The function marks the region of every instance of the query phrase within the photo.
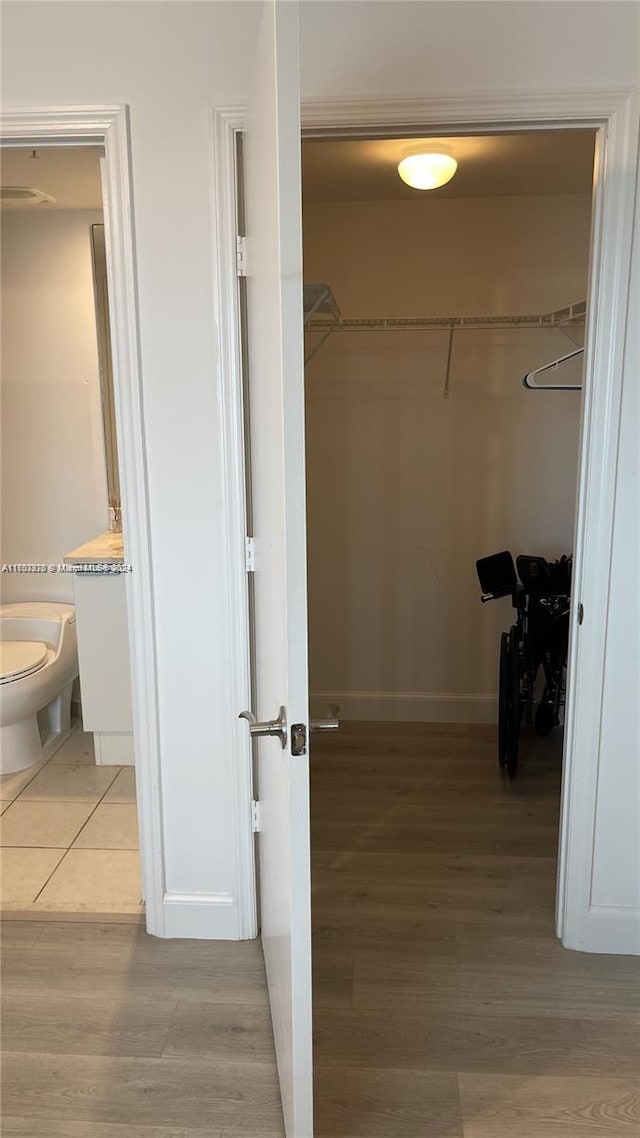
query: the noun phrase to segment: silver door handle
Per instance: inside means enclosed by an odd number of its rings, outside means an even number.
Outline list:
[[[250,711],[246,710],[240,713],[239,718],[247,720],[249,724],[250,733],[252,738],[271,736],[280,738],[281,745],[284,749],[287,744],[288,733],[286,711],[285,707],[281,705],[279,718],[274,720],[262,722],[258,722],[254,714]]]
[[[329,717],[325,718],[310,719],[310,732],[325,731],[332,731],[339,730],[340,726],[340,722],[338,717],[339,707],[333,706],[329,708]]]
[[[328,719],[310,719],[310,731],[313,733],[320,731],[325,731],[338,730],[340,726],[339,720],[326,718]]]

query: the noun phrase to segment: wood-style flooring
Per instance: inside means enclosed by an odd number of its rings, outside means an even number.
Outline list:
[[[11,921],[3,929],[2,1086],[2,1138],[257,1138],[282,1138],[282,1119],[260,942],[165,941],[147,936],[138,925]]]
[[[566,952],[554,937],[554,901],[560,790],[560,739],[525,740],[521,775],[510,785],[501,779],[495,761],[495,729],[481,726],[346,724],[335,738],[315,736],[312,763],[313,904],[315,988],[316,1138],[638,1138],[640,1134],[640,958],[592,956]]]
[[[317,1138],[639,1138],[640,959],[584,956],[563,951],[552,934],[560,761],[553,747],[537,745],[513,788],[503,784],[494,766],[492,729],[377,725],[346,725],[337,739],[316,738],[312,766],[315,1053]],[[282,1138],[283,1130],[260,942],[159,941],[130,924],[11,921],[3,927],[3,1138]]]

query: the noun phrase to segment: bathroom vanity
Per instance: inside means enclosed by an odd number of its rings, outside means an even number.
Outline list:
[[[83,727],[94,735],[96,763],[100,765],[134,765],[131,691],[123,537],[122,533],[106,532],[65,556],[64,564],[83,568],[73,575],[74,588]]]

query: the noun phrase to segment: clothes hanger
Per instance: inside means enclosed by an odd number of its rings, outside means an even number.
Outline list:
[[[535,381],[536,377],[551,370],[557,370],[559,365],[584,353],[584,348],[580,347],[574,351],[567,354],[547,364],[532,371],[525,375],[522,381],[524,387],[528,390],[563,390],[578,391],[582,390],[582,384],[539,384]]]

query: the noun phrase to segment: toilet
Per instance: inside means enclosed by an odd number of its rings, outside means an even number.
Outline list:
[[[70,714],[72,689],[78,670],[75,612],[73,605],[53,602],[29,602],[0,605],[0,775],[23,770],[54,753],[70,735]]]

